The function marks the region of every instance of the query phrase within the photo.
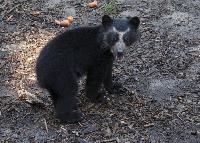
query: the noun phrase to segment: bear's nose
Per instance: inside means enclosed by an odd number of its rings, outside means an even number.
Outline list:
[[[119,52],[118,50],[117,55],[119,57],[123,56],[123,51]]]
[[[122,48],[118,48],[117,51],[119,53],[123,53],[123,49]]]
[[[122,60],[123,56],[123,51],[118,51],[117,54],[117,58],[118,60]]]

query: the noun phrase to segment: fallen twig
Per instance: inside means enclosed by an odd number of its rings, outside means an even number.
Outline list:
[[[45,128],[47,133],[48,133],[48,129],[46,119],[44,117]]]
[[[113,142],[114,141],[118,143],[120,142],[118,140],[120,139],[116,138],[110,138],[112,139],[108,139],[100,141],[100,143]]]
[[[178,115],[182,112],[178,112],[177,115],[178,118],[182,121],[184,120]]]

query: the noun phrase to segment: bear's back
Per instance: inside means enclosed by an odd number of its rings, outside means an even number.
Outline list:
[[[94,61],[90,59],[94,59],[100,48],[100,45],[97,37],[99,33],[99,26],[96,27],[80,27],[75,29],[69,30],[68,30],[52,39],[42,50],[38,58],[36,65],[36,70],[37,76],[39,83],[42,82],[43,78],[47,77],[51,77],[59,74],[62,72],[69,72],[70,69],[71,71],[72,72],[77,72],[77,74],[83,75],[82,71],[86,71],[85,70],[90,63]]]

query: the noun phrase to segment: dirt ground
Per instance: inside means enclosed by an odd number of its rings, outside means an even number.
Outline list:
[[[25,0],[0,0],[0,113],[0,142],[47,142],[92,143],[200,143],[200,52],[200,0],[117,0],[114,4],[113,9],[109,14],[114,17],[137,16],[141,17],[141,27],[140,25],[141,38],[127,51],[125,59],[120,63],[115,62],[114,71],[114,78],[124,84],[120,94],[107,95],[108,103],[101,105],[95,105],[89,102],[84,96],[84,80],[80,82],[80,108],[84,114],[84,120],[78,124],[60,124],[54,117],[53,107],[46,91],[38,87],[34,72],[35,62],[41,49],[48,40],[67,29],[54,24],[54,19],[63,19],[70,15],[74,16],[75,20],[69,28],[85,25],[95,25],[101,23],[101,17],[104,13],[104,7],[107,0],[98,1],[98,8],[92,9],[85,6],[90,0]],[[36,96],[45,106],[34,106],[28,102],[34,101]]]

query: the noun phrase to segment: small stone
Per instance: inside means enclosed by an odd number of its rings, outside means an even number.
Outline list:
[[[77,136],[79,136],[79,132],[75,131],[73,131],[71,132]]]
[[[97,129],[95,125],[90,125],[82,131],[84,134],[89,134],[87,133],[95,132]]]
[[[112,134],[111,129],[108,127],[107,126],[106,132],[106,136],[111,136]]]

